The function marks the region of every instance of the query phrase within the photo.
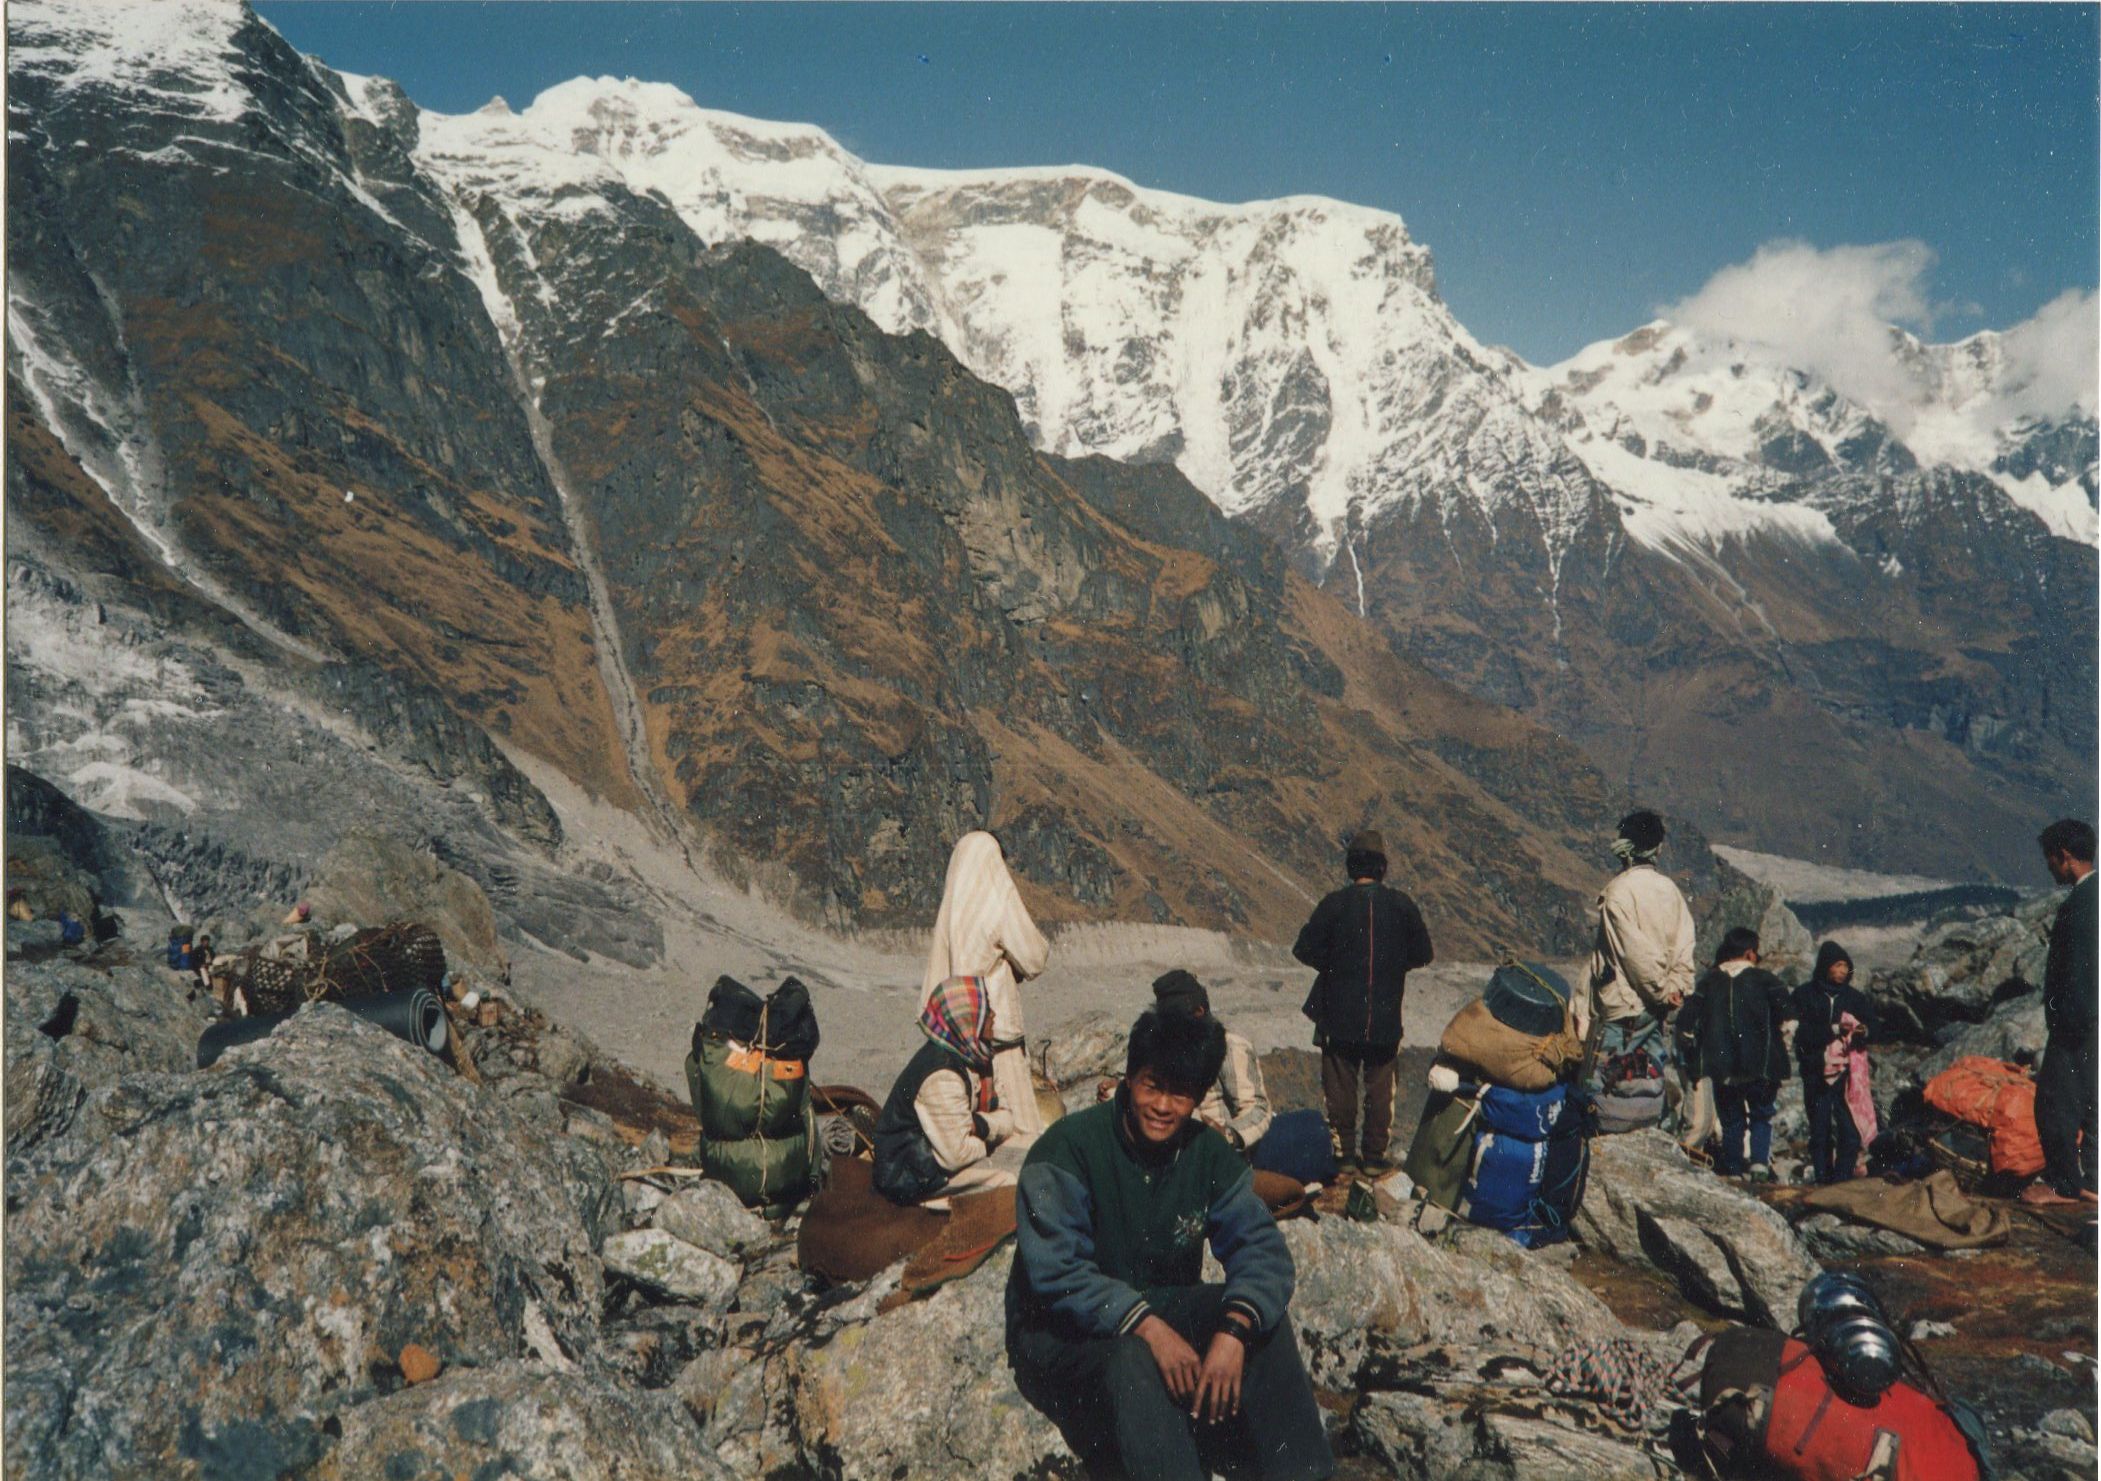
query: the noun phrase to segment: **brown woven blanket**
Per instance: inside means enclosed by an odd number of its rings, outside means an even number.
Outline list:
[[[855,1157],[832,1157],[825,1187],[813,1198],[803,1218],[798,1237],[798,1266],[803,1270],[833,1283],[865,1280],[930,1243],[948,1226],[951,1217],[922,1208],[895,1205],[872,1188],[872,1163]],[[1010,1228],[1012,1217],[1012,1190],[1005,1190]]]
[[[941,1285],[967,1275],[984,1263],[1018,1229],[1015,1189],[1008,1187],[952,1196],[946,1226],[907,1260],[898,1290],[880,1304],[886,1311],[933,1291]]]

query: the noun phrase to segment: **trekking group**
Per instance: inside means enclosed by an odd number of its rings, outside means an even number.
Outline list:
[[[1657,867],[1666,829],[1654,812],[1625,816],[1610,846],[1621,868],[1601,894],[1594,949],[1579,989],[1540,963],[1507,963],[1446,1029],[1431,1075],[1431,1098],[1404,1169],[1390,1158],[1407,975],[1433,961],[1432,939],[1416,902],[1386,882],[1388,853],[1378,832],[1359,832],[1344,849],[1345,884],[1317,903],[1293,948],[1316,975],[1304,1007],[1320,1052],[1323,1111],[1275,1112],[1253,1046],[1219,1022],[1203,984],[1185,969],[1162,974],[1127,1037],[1121,1076],[1101,1081],[1093,1103],[1068,1112],[1056,1090],[1038,1085],[1027,1054],[1022,986],[1050,959],[992,834],[967,834],[952,851],[919,1002],[920,1044],[872,1116],[872,1188],[892,1206],[935,1209],[1011,1187],[1016,1250],[1006,1298],[1006,1346],[1020,1387],[1100,1472],[1198,1479],[1228,1455],[1264,1478],[1330,1476],[1335,1466],[1288,1317],[1295,1265],[1272,1209],[1301,1207],[1324,1180],[1415,1196],[1534,1244],[1567,1237],[1591,1132],[1641,1123],[1673,1128],[1686,1152],[1722,1176],[1772,1180],[1773,1123],[1780,1085],[1799,1075],[1810,1127],[1809,1176],[1823,1184],[1856,1177],[1874,1132],[1867,1057],[1877,1018],[1841,945],[1823,942],[1808,979],[1791,989],[1763,964],[1757,932],[1733,926],[1697,974],[1694,919],[1678,886]],[[2052,875],[2074,887],[2053,931],[2046,988],[2051,1034],[2035,1101],[2049,1165],[2039,1197],[2092,1200],[2095,1108],[2093,830],[2061,822],[2041,839]],[[782,1036],[765,1013],[799,1021],[808,997],[793,980],[765,1004],[742,988],[748,1018],[716,1057]],[[702,1101],[722,1098],[690,1064],[707,1150],[718,1133]],[[794,1131],[793,1117],[751,1133],[758,1148]],[[1207,1243],[1223,1279],[1202,1279]]]

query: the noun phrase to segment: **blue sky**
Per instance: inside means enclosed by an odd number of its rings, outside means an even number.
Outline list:
[[[501,92],[520,108],[543,88],[581,73],[670,81],[707,107],[819,124],[871,161],[943,167],[1089,162],[1149,185],[1227,201],[1314,192],[1397,211],[1434,254],[1444,297],[1475,335],[1544,363],[1637,325],[1775,240],[1821,247],[1917,241],[1932,254],[1913,326],[1945,339],[2022,320],[2064,291],[2097,284],[2101,10],[2091,6],[934,5],[385,3],[261,0],[255,8],[297,46],[344,70],[391,76],[425,107],[461,112]]]

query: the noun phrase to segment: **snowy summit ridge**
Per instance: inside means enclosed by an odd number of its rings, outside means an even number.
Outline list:
[[[1757,530],[1828,541],[1829,521],[1774,490],[1826,467],[1891,472],[1931,462],[1987,474],[2057,535],[2094,540],[2091,459],[2023,460],[2021,448],[2062,421],[1999,417],[1987,334],[1954,346],[1927,346],[1892,328],[1892,354],[1914,365],[1912,411],[1855,404],[1809,372],[1662,321],[1543,370],[1478,344],[1438,298],[1431,256],[1393,213],[1309,195],[1230,205],[1143,187],[1106,170],[1081,165],[935,170],[867,163],[815,125],[774,123],[707,108],[668,84],[600,77],[551,87],[524,110],[423,117],[424,156],[448,173],[542,210],[588,210],[593,174],[665,200],[705,242],[747,238],[774,247],[890,332],[933,332],[977,374],[1011,390],[1039,447],[1063,455],[1173,462],[1228,514],[1259,514],[1327,560],[1343,561],[1352,536],[1386,514],[1466,500],[1495,528],[1518,502],[1554,557],[1585,525],[1616,511],[1627,536],[1668,555]]]

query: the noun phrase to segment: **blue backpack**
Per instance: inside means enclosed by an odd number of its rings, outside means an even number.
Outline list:
[[[1494,1086],[1482,1092],[1469,1171],[1461,1193],[1460,1213],[1471,1222],[1503,1232],[1525,1247],[1540,1247],[1566,1239],[1587,1178],[1588,1136],[1595,1119],[1587,1095],[1558,1083],[1544,1091],[1527,1093]]]

